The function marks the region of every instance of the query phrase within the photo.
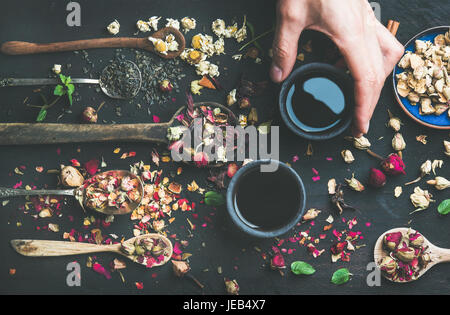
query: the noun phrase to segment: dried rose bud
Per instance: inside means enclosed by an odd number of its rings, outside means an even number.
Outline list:
[[[427,190],[423,190],[419,187],[415,187],[414,192],[414,193],[410,195],[410,199],[412,203],[419,210],[415,210],[418,211],[428,209],[432,196]]]
[[[141,245],[146,249],[144,250],[151,251],[154,245],[154,243],[152,239],[148,238],[145,238],[141,240],[140,245]]]
[[[358,192],[360,192],[364,190],[365,188],[361,183],[361,182],[356,179],[353,174],[351,179],[344,179],[346,180],[349,187]]]
[[[311,209],[309,209],[303,217],[303,221],[313,220],[314,219],[320,214],[321,210],[320,210],[313,208]]]
[[[389,175],[395,175],[406,174],[404,170],[405,169],[405,165],[402,159],[396,154],[392,154],[382,162],[381,165],[384,171]]]
[[[379,268],[383,271],[390,275],[394,274],[395,273],[397,268],[397,264],[395,260],[389,256],[385,256],[379,263]]]
[[[284,257],[280,254],[279,253],[275,255],[274,255],[271,260],[270,262],[270,266],[272,270],[282,269],[286,268]]]
[[[159,245],[157,245],[153,247],[151,251],[153,256],[159,256],[163,254],[164,252],[164,248],[163,248]]]
[[[409,247],[405,248],[398,249],[396,253],[395,252],[396,257],[402,261],[403,262],[408,263],[412,261],[415,257],[415,251],[413,248]]]
[[[170,82],[169,80],[163,80],[162,82],[161,80],[159,87],[161,91],[166,92],[171,92],[173,90],[173,86]]]
[[[392,117],[388,122],[388,127],[392,128],[394,131],[398,132],[400,129],[402,124],[400,119],[396,117]]]
[[[90,107],[86,107],[83,112],[82,115],[83,122],[88,123],[97,123],[98,119],[98,114],[96,110],[94,108]]]
[[[423,245],[424,242],[424,238],[420,233],[416,232],[412,234],[409,234],[409,244],[414,247],[419,248]]]
[[[234,295],[238,295],[239,293],[239,286],[236,280],[232,280],[224,279],[225,284],[227,292],[230,294]]]
[[[135,246],[133,244],[127,243],[122,243],[121,247],[121,251],[127,255],[134,255],[135,251]]]
[[[432,168],[432,171],[435,176],[436,174],[436,170],[437,168],[441,168],[444,162],[442,161],[444,160],[433,160],[431,168]]]
[[[244,97],[240,99],[239,104],[239,108],[242,109],[246,109],[251,107],[251,104],[249,98],[245,97]]]
[[[252,108],[251,107],[250,112],[248,116],[248,123],[250,123],[252,125],[256,124],[258,121],[258,114],[256,108]]]
[[[445,153],[448,156],[450,156],[450,141],[448,141],[444,140],[443,142],[445,150],[444,154]]]
[[[349,150],[342,150],[341,153],[341,155],[344,160],[347,164],[350,164],[355,161],[355,159],[351,151]]]
[[[84,178],[79,171],[75,168],[71,166],[65,166],[61,171],[61,176],[60,174],[61,182],[64,186],[73,187],[78,187],[82,185],[84,181]]]
[[[423,177],[426,175],[429,175],[432,169],[432,162],[429,160],[428,160],[422,164],[420,168],[422,178]]]
[[[353,140],[353,143],[354,147],[360,150],[367,150],[371,145],[368,139],[363,136],[362,136],[358,138],[352,137],[354,138],[349,138]]]
[[[427,181],[427,184],[434,185],[437,190],[444,190],[450,187],[450,181],[443,177],[439,177],[439,176],[432,180]]]
[[[389,233],[385,234],[383,241],[386,247],[387,248],[392,251],[395,250],[400,243],[403,237],[402,233],[400,232],[391,232],[393,233]]]
[[[429,253],[425,253],[419,256],[419,261],[423,268],[424,267],[425,267],[432,261],[431,256]]]
[[[237,102],[236,95],[237,90],[235,89],[233,89],[227,96],[227,105],[230,106],[236,103]]]
[[[141,256],[143,256],[144,255],[146,251],[144,247],[140,245],[135,245],[135,251],[136,255]]]
[[[386,175],[380,170],[373,168],[371,168],[370,171],[369,179],[369,183],[372,187],[379,188],[385,185],[386,183]]]
[[[172,260],[173,268],[173,270],[176,276],[181,277],[183,276],[190,271],[190,267],[188,263],[184,261],[178,261]]]
[[[396,133],[393,138],[392,141],[392,146],[395,151],[401,151],[405,149],[406,147],[406,142],[405,142],[403,137],[400,133]]]

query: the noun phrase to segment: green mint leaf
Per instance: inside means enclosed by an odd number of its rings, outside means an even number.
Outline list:
[[[72,95],[75,89],[75,86],[72,84],[68,84],[66,85],[67,89],[67,93],[70,95]]]
[[[205,195],[205,203],[210,206],[220,206],[224,204],[225,204],[225,199],[223,195],[214,191],[208,191]]]
[[[70,76],[67,76],[65,82],[64,82],[66,86],[70,85],[68,84],[72,82],[72,81]]]
[[[449,199],[442,201],[438,207],[438,212],[443,215],[446,215],[450,213],[450,199]]]
[[[291,264],[291,270],[294,274],[299,275],[310,275],[314,274],[316,270],[309,264],[305,262],[301,261],[296,261]]]
[[[61,96],[65,94],[65,91],[63,86],[61,85],[57,85],[54,90],[54,95]]]
[[[349,281],[351,275],[348,269],[346,268],[341,268],[334,272],[334,273],[332,276],[331,282],[334,284],[339,285],[343,284]]]
[[[65,76],[62,74],[59,75],[59,76],[62,83],[65,84],[66,82],[66,76]]]
[[[42,107],[36,119],[37,122],[41,122],[45,119],[47,114],[47,110],[43,108]]]

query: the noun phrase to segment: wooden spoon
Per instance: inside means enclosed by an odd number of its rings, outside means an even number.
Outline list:
[[[25,256],[34,257],[64,256],[107,252],[112,252],[126,257],[136,263],[146,265],[145,263],[139,263],[137,260],[137,256],[130,256],[121,251],[122,244],[100,245],[87,243],[59,241],[39,240],[12,240],[11,244],[14,250],[20,254]],[[173,252],[173,247],[171,241],[163,235],[154,233],[142,235],[127,240],[123,243],[128,243],[133,244],[137,240],[148,238],[161,240],[165,244],[164,256],[164,260],[159,263],[153,265],[152,267],[164,265],[166,263],[171,259]]]
[[[153,45],[148,39],[148,37],[143,38],[121,37],[104,38],[84,40],[71,41],[41,44],[18,41],[12,41],[3,43],[0,49],[2,53],[10,55],[22,55],[42,53],[69,51],[97,48],[130,48],[143,49],[154,53],[165,59],[172,59],[178,57],[185,48],[185,39],[182,33],[177,29],[170,27],[165,27],[152,34],[152,37],[164,40],[168,34],[173,34],[179,45],[179,49],[176,51],[169,51],[166,55],[156,51]]]
[[[434,245],[424,237],[424,241],[423,246],[428,247],[425,252],[429,254],[431,258],[431,262],[425,267],[420,270],[417,276],[408,281],[393,280],[385,275],[383,274],[387,279],[394,282],[401,283],[410,282],[418,279],[430,269],[437,264],[446,262],[450,262],[450,249],[446,249],[438,247]],[[411,233],[415,233],[414,229],[404,228],[394,228],[382,234],[378,239],[375,244],[374,253],[374,258],[375,262],[378,266],[382,258],[388,256],[388,252],[384,249],[383,244],[383,239],[385,234],[390,233],[397,232],[401,232],[405,235],[409,229]]]
[[[123,124],[64,124],[42,123],[0,123],[0,145],[19,145],[42,144],[71,143],[98,142],[123,141],[164,143],[168,144],[167,133],[168,128],[176,124],[176,118],[186,107],[182,107],[178,109],[169,122],[163,123]],[[233,112],[227,106],[212,102],[201,102],[194,105],[195,107],[204,106],[219,107],[223,112],[228,114],[230,119],[230,124],[236,124],[237,120]]]

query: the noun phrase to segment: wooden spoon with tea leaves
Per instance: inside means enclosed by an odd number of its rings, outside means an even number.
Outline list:
[[[434,266],[440,263],[450,262],[450,249],[446,249],[438,247],[434,245],[428,240],[424,236],[424,240],[423,247],[427,248],[425,252],[430,255],[431,261],[424,267],[419,271],[418,275],[414,277],[408,281],[393,280],[385,276],[385,278],[391,281],[399,283],[411,282],[419,278]],[[413,233],[417,232],[412,229],[406,228],[394,228],[383,233],[378,239],[375,244],[374,253],[374,257],[375,263],[379,266],[380,261],[385,257],[389,255],[388,251],[383,247],[383,239],[385,234],[390,233],[397,232],[401,232],[405,235],[409,231]]]
[[[55,195],[61,195],[74,196],[80,203],[81,207],[87,206],[85,193],[86,189],[89,185],[84,183],[82,186],[73,189],[57,190],[44,189],[40,190],[29,190],[0,187],[0,199],[21,196]],[[107,205],[103,208],[95,208],[89,207],[89,209],[108,215],[120,215],[129,213],[136,209],[140,205],[144,192],[143,184],[139,177],[129,171],[121,170],[110,170],[94,175],[94,179],[97,176],[101,176],[105,174],[113,174],[116,176],[124,177],[128,176],[132,179],[137,179],[139,184],[138,189],[140,196],[139,202],[129,202],[126,207],[111,207]]]
[[[172,59],[178,57],[185,48],[185,39],[182,33],[177,29],[170,27],[165,27],[150,35],[152,37],[164,40],[168,34],[173,34],[178,44],[179,49],[176,51],[168,51],[167,54],[163,54],[155,50],[154,45],[148,39],[148,37],[141,38],[125,37],[117,37],[93,39],[72,41],[61,42],[42,44],[18,41],[12,41],[3,43],[0,49],[2,53],[10,55],[21,55],[56,52],[82,50],[96,48],[130,48],[143,49],[154,53],[165,59]]]
[[[32,257],[41,257],[62,256],[86,254],[105,252],[112,252],[123,256],[139,264],[146,265],[145,261],[139,263],[137,255],[127,255],[122,249],[123,244],[101,245],[86,243],[61,241],[39,240],[12,240],[11,244],[15,251],[22,255]],[[168,262],[171,258],[173,253],[173,247],[171,241],[166,237],[160,234],[153,233],[138,236],[124,241],[124,244],[135,245],[136,240],[151,239],[157,239],[164,245],[161,247],[162,254],[157,255],[163,255],[164,259],[158,263],[154,263],[151,267],[161,266]]]
[[[118,124],[65,124],[43,123],[0,123],[0,145],[20,145],[43,144],[70,143],[101,142],[119,141],[130,142],[149,142],[170,144],[167,136],[168,128],[178,125],[176,118],[187,108],[182,106],[175,113],[169,121],[165,123]],[[194,107],[207,106],[220,108],[222,112],[228,115],[230,124],[234,126],[237,122],[237,119],[233,112],[226,106],[213,102],[194,103]]]

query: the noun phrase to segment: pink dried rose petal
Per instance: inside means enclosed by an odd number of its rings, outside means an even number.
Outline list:
[[[99,160],[93,159],[84,164],[84,167],[90,176],[94,175],[98,172]]]
[[[135,282],[135,285],[138,290],[142,290],[144,287],[143,282]]]
[[[13,187],[15,189],[16,189],[22,186],[23,182],[22,184],[22,181],[20,181],[16,183]]]
[[[158,116],[154,115],[153,116],[153,122],[155,123],[159,123],[160,122],[160,118]]]
[[[293,156],[292,161],[294,163],[298,161],[299,160],[299,156],[298,155],[294,155],[296,156]]]
[[[96,263],[93,264],[92,267],[94,271],[104,276],[105,276],[106,279],[111,279],[111,275],[109,271],[108,271],[100,264],[96,262]]]
[[[182,250],[180,248],[180,243],[176,242],[175,243],[173,247],[173,252],[178,255],[182,254]]]
[[[314,176],[316,177],[312,177],[312,180],[315,182],[320,180],[320,176]]]

